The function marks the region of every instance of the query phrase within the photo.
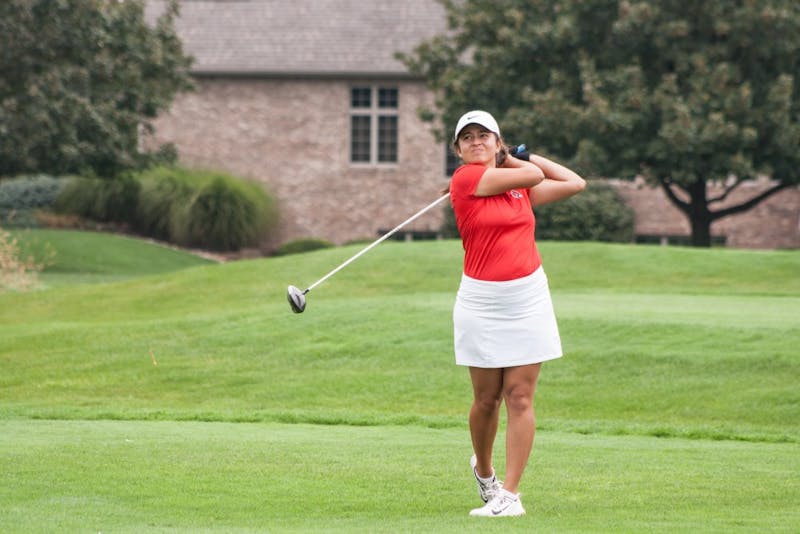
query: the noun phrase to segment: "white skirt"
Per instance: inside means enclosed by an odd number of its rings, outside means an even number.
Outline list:
[[[477,280],[463,274],[453,312],[456,365],[486,368],[503,368],[538,363],[562,357],[562,348],[546,275],[541,267],[532,274],[519,279],[498,282]]]

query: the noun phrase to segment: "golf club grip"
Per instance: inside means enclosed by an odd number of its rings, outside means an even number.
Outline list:
[[[525,144],[521,144],[519,145],[510,147],[509,153],[516,158],[521,160],[530,161],[530,155],[527,151],[527,148]]]
[[[400,229],[425,213],[445,199],[449,197],[449,193],[442,196],[397,226],[363,249],[346,261],[330,272],[306,289],[306,293],[323,282],[354,261],[359,257],[390,237]]]

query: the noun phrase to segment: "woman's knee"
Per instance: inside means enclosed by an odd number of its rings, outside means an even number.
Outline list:
[[[525,366],[509,369],[504,378],[503,397],[506,403],[508,412],[513,414],[529,412],[533,412],[533,400],[541,364]]]
[[[511,413],[522,413],[530,411],[533,409],[533,392],[531,388],[523,386],[516,387],[510,388],[503,392],[507,410]]]
[[[501,394],[485,393],[483,394],[476,394],[474,400],[474,406],[479,410],[486,413],[492,413],[498,410],[502,401]]]

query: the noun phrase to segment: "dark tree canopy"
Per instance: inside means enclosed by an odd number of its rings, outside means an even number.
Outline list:
[[[153,27],[145,23],[143,2],[138,0],[6,0],[0,4],[0,176],[42,172],[50,174],[91,173],[103,176],[113,176],[124,170],[144,165],[158,155],[141,152],[139,139],[142,132],[151,129],[148,121],[170,105],[176,93],[191,87],[188,71],[191,59],[184,55],[173,25],[178,5],[173,1]]]
[[[429,40],[403,59],[412,72],[423,75],[437,95],[436,108],[426,114],[450,124],[467,109],[483,108],[496,114],[506,138],[568,161],[586,175],[632,178],[638,174],[661,187],[690,220],[694,245],[709,246],[711,222],[750,208],[776,192],[800,181],[800,3],[795,0],[720,0],[701,2],[674,0],[625,1],[613,0],[445,0],[452,33]],[[763,193],[738,205],[714,209],[737,186],[764,174],[774,180],[773,185]],[[708,183],[724,185],[723,194],[715,198],[708,197]]]

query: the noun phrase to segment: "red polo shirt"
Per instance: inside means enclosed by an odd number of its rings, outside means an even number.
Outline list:
[[[520,278],[531,274],[542,264],[534,239],[535,221],[528,189],[515,189],[502,194],[486,197],[477,197],[474,193],[481,178],[487,167],[477,164],[459,166],[453,175],[450,187],[450,196],[465,253],[464,262],[464,273],[471,278],[488,281],[502,281]]]

